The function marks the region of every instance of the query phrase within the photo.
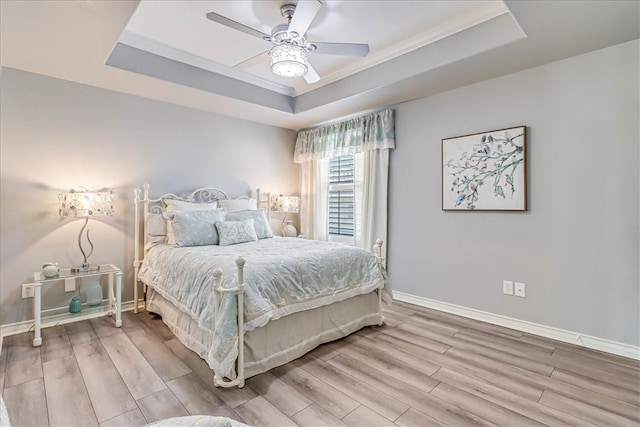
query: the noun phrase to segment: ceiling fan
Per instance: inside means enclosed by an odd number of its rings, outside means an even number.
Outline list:
[[[350,43],[308,42],[306,32],[322,6],[320,0],[301,1],[296,4],[286,3],[281,6],[281,13],[286,22],[275,26],[272,30],[270,35],[266,34],[213,12],[206,13],[206,17],[210,20],[245,33],[273,43],[273,47],[267,52],[270,58],[271,70],[274,74],[285,77],[298,77],[303,76],[307,83],[315,83],[321,79],[308,61],[308,52],[326,54],[365,57],[369,52],[368,44]]]

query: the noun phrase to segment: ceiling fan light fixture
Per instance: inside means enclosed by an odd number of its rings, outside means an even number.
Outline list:
[[[271,60],[271,69],[274,74],[284,77],[300,77],[306,74],[308,70],[307,64],[308,62],[308,56],[306,51],[303,47],[292,44],[282,44],[274,46],[269,52]]]
[[[329,42],[307,43],[307,32],[322,7],[322,0],[305,0],[292,3],[282,4],[280,10],[285,22],[273,27],[270,35],[213,12],[206,13],[207,19],[230,28],[272,43],[273,47],[269,50],[270,64],[271,71],[276,75],[282,77],[299,77],[304,76],[305,81],[310,84],[319,81],[320,77],[308,60],[308,52],[317,52],[323,54],[364,57],[369,53],[369,45],[360,43],[341,43]]]

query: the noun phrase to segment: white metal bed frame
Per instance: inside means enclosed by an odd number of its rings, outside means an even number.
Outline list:
[[[138,313],[139,307],[139,270],[144,260],[146,238],[147,234],[147,221],[150,214],[161,214],[163,210],[163,199],[170,199],[203,203],[230,199],[225,191],[212,187],[203,187],[195,190],[184,198],[172,193],[168,193],[154,199],[149,198],[149,184],[145,183],[142,187],[142,191],[138,188],[134,189],[134,214],[135,218],[134,245],[134,313]],[[214,375],[214,387],[243,387],[245,383],[244,368],[244,273],[245,258],[239,257],[235,260],[237,271],[237,282],[235,288],[222,288],[223,273],[221,269],[215,269],[213,273],[214,279],[213,306],[215,310],[215,321],[218,325],[219,307],[224,293],[237,293],[238,352],[236,367],[237,377],[231,381]],[[266,193],[261,197],[260,189],[256,189],[258,206],[266,204],[267,217],[270,221],[270,193]],[[383,272],[384,259],[382,257],[382,240],[378,238],[373,249],[379,266]],[[378,290],[379,303],[381,308],[382,290]],[[380,313],[380,324],[384,322],[384,317]],[[237,199],[250,199],[246,196],[242,196]],[[141,243],[140,238],[141,226],[143,239]],[[140,205],[142,205],[143,212],[140,216]],[[147,293],[145,284],[142,293]],[[146,298],[143,302],[146,309]]]

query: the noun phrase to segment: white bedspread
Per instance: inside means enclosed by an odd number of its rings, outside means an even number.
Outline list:
[[[221,304],[219,324],[214,326],[215,313],[213,305],[213,272],[217,267],[223,270],[223,287],[234,287],[236,282],[236,258],[241,255],[246,261],[244,272],[245,296],[244,314],[246,331],[263,326],[270,320],[274,320],[291,313],[318,307],[383,288],[383,299],[388,302],[391,298],[374,254],[355,247],[340,244],[303,239],[274,237],[269,239],[229,246],[206,246],[179,248],[161,245],[152,248],[147,254],[139,274],[140,279],[197,321],[201,328],[213,336],[213,345],[208,358],[209,365],[218,376],[234,378],[234,363],[237,356],[237,304],[235,295],[224,294]]]

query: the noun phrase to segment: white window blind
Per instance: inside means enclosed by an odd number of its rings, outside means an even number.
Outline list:
[[[355,175],[355,164],[353,155],[349,154],[347,155],[337,156],[329,159],[329,180],[328,203],[328,233],[331,240],[337,240],[353,242],[353,238],[355,233],[355,202],[354,197]]]

